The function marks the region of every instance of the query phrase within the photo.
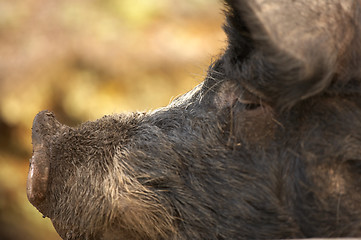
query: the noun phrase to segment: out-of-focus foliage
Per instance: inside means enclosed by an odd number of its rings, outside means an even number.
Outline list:
[[[49,220],[41,218],[41,214],[28,203],[25,190],[28,167],[28,160],[31,156],[31,130],[32,120],[37,112],[46,109],[52,110],[61,121],[73,126],[87,120],[93,120],[107,114],[124,111],[148,110],[168,104],[171,98],[189,90],[202,80],[213,56],[219,54],[225,40],[221,27],[223,19],[221,10],[222,6],[219,0],[30,0],[0,0],[0,240],[27,239],[59,239]]]

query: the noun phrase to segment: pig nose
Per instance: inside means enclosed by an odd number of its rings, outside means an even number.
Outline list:
[[[41,144],[36,151],[35,149],[33,155],[30,160],[30,164],[27,182],[27,196],[29,200],[34,206],[38,206],[45,200],[49,175],[49,171],[50,163],[44,151],[40,149],[42,146]]]
[[[27,181],[27,196],[30,203],[34,205],[39,211],[43,212],[42,205],[46,197],[48,186],[50,163],[50,159],[48,150],[51,139],[59,130],[62,126],[55,118],[54,114],[47,111],[43,111],[38,113],[34,119],[32,129],[32,134],[33,154],[30,160],[30,164],[28,176]]]

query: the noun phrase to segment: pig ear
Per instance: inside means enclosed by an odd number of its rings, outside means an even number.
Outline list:
[[[336,82],[344,86],[350,81],[360,80],[361,46],[360,1],[337,0],[323,1],[299,1],[279,0],[275,1],[253,0],[227,0],[228,11],[227,22],[225,29],[229,42],[229,46],[223,58],[226,74],[230,77],[237,80],[241,85],[278,108],[285,109],[290,108],[297,102],[323,92]]]
[[[34,119],[32,129],[32,133],[33,155],[30,161],[30,167],[27,182],[27,195],[30,202],[40,210],[41,208],[41,204],[45,199],[47,190],[49,170],[50,166],[50,161],[49,150],[52,140],[65,126],[61,124],[56,120],[54,114],[47,111],[43,111],[38,113]]]

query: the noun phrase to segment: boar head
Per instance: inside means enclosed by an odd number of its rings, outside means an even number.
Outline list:
[[[348,0],[312,1],[263,1],[227,0],[227,21],[224,28],[228,37],[228,46],[223,55],[210,66],[206,80],[190,92],[176,99],[168,106],[152,112],[112,115],[74,127],[62,126],[49,111],[40,112],[34,119],[32,136],[34,150],[29,173],[27,191],[29,200],[38,210],[51,219],[62,239],[266,239],[304,237],[332,237],[361,236],[361,94],[361,2]]]

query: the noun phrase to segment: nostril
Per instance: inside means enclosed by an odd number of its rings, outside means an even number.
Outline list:
[[[30,165],[27,182],[27,195],[29,200],[34,206],[38,208],[43,201],[45,200],[46,196],[48,180],[49,172],[49,163],[44,152],[40,151],[36,151],[33,156],[30,160]]]

